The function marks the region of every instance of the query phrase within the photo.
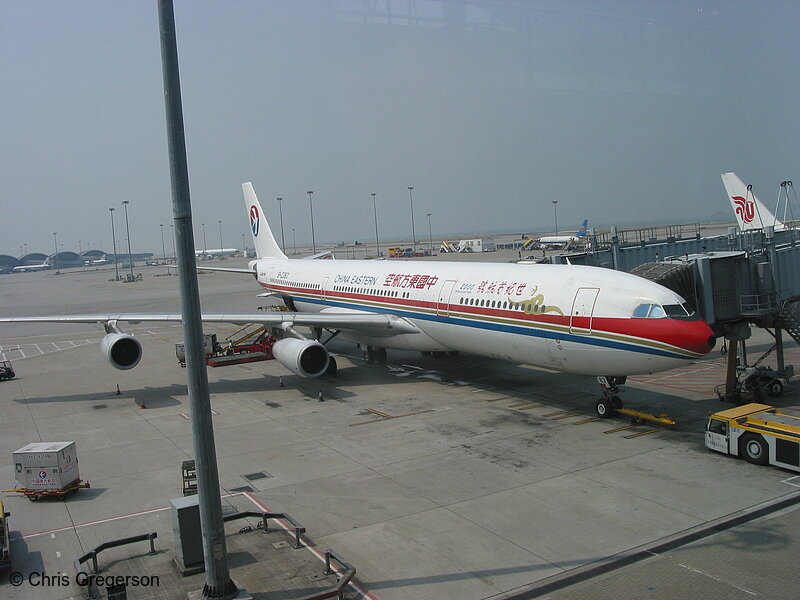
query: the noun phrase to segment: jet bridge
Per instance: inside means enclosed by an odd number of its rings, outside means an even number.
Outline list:
[[[787,380],[793,376],[793,367],[785,365],[783,347],[784,331],[800,345],[800,230],[790,229],[777,232],[771,227],[760,230],[741,232],[732,226],[725,235],[701,237],[698,229],[681,233],[667,227],[665,236],[659,239],[656,232],[648,230],[638,236],[625,235],[612,228],[610,238],[599,239],[590,232],[589,252],[548,257],[550,262],[594,265],[628,271],[660,283],[682,295],[712,327],[719,337],[724,337],[728,342],[728,371],[724,396],[729,397],[741,388],[737,376],[754,368],[766,355],[761,357],[754,365],[748,366],[745,340],[750,338],[750,326],[763,328],[773,336],[775,343],[768,353],[776,351],[778,369],[764,375],[762,381]]]

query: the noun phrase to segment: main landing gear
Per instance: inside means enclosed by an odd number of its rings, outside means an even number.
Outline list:
[[[363,353],[363,358],[367,364],[385,364],[387,359],[387,352],[385,348],[379,348],[371,346],[367,346]]]
[[[620,391],[618,386],[624,385],[626,381],[626,377],[600,376],[597,379],[603,391],[603,397],[596,401],[595,406],[597,415],[602,418],[610,418],[617,415],[619,411],[623,408],[623,404],[622,400],[618,394]]]

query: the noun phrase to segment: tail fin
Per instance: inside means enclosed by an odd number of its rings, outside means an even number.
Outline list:
[[[588,223],[588,219],[585,219],[582,224],[576,235],[578,237],[582,237],[586,236],[587,232]]]
[[[753,194],[751,186],[746,186],[734,172],[722,173],[721,177],[741,230],[746,231],[758,229],[762,229],[766,226],[771,225],[777,230],[782,230],[786,228],[785,224],[778,220],[768,208]]]
[[[288,260],[288,258],[281,250],[276,242],[268,223],[264,212],[259,202],[251,182],[247,182],[242,185],[246,207],[248,211],[250,226],[257,258],[270,258],[280,260]]]

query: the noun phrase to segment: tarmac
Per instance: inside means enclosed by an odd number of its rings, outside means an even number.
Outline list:
[[[354,345],[334,340],[328,347],[337,355],[338,375],[313,380],[298,378],[273,360],[208,370],[224,511],[284,512],[306,528],[301,548],[295,548],[292,528],[285,520],[265,534],[255,518],[229,522],[226,528],[232,578],[255,598],[299,598],[336,586],[337,573],[325,575],[324,553],[327,548],[357,569],[344,597],[395,600],[411,598],[545,598],[577,600],[616,598],[796,598],[800,577],[793,566],[799,543],[800,476],[776,468],[758,467],[705,449],[702,436],[707,413],[731,406],[716,399],[713,387],[724,382],[724,361],[718,350],[681,370],[631,379],[624,396],[627,407],[654,413],[667,412],[680,423],[675,429],[594,418],[597,381],[464,354],[441,358],[391,350],[387,365],[365,365]],[[101,575],[135,576],[149,585],[128,586],[128,598],[178,598],[202,587],[203,575],[181,578],[171,564],[174,547],[170,499],[182,496],[181,463],[193,453],[184,373],[174,355],[182,330],[172,325],[149,324],[124,328],[141,339],[145,356],[133,371],[113,370],[100,353],[101,328],[83,325],[3,324],[0,328],[0,353],[13,362],[18,378],[0,384],[0,490],[16,487],[11,452],[33,441],[76,441],[81,477],[92,484],[62,502],[2,493],[12,534],[12,572],[21,574],[20,586],[0,575],[0,596],[13,600],[85,598],[86,588],[75,581],[74,561],[102,542],[156,531],[155,556],[146,541],[106,551],[99,556]],[[100,312],[173,312],[178,307],[177,280],[162,267],[141,267],[142,282],[113,282],[113,267],[100,269],[4,275],[0,279],[0,315]],[[203,309],[210,312],[253,311],[267,303],[250,277],[214,272],[199,275]],[[797,383],[775,402],[783,406],[799,404]],[[800,348],[787,343],[787,363],[800,363]],[[749,352],[765,347],[769,339],[755,335]],[[222,339],[237,328],[207,327]],[[498,253],[472,259],[501,261],[510,258]]]

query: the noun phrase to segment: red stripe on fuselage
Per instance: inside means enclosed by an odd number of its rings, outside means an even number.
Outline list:
[[[593,332],[618,334],[666,344],[699,354],[706,354],[714,345],[709,343],[709,339],[713,338],[713,332],[705,321],[667,318],[647,319],[608,317],[591,317],[591,327]],[[527,313],[521,310],[484,307],[451,303],[448,311],[478,317],[510,318],[530,323],[532,325],[543,324],[577,328],[586,330],[590,327],[589,317],[575,317],[571,320],[569,315]],[[389,305],[411,307],[436,310],[439,303],[411,298],[406,298],[337,291],[327,291],[323,294],[321,290],[278,285],[268,285],[261,283],[262,287],[276,292],[310,294],[324,299],[377,302],[381,302]],[[365,306],[366,311],[371,307]]]

